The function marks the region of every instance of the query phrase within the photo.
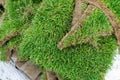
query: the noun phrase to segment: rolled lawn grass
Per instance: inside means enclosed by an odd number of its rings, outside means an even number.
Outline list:
[[[30,1],[30,3],[26,3],[22,0],[16,1],[8,0],[12,5],[11,9],[7,6],[10,6],[10,4],[6,5],[6,16],[2,26],[0,28],[2,31],[0,35],[0,40],[1,40],[8,34],[10,34],[7,32],[12,32],[17,30],[21,30],[21,33],[15,37],[11,39],[3,46],[0,48],[4,49],[8,47],[12,47],[16,46],[19,48],[18,51],[21,60],[30,60],[38,65],[44,70],[52,70],[56,72],[61,78],[63,80],[104,80],[104,78],[105,74],[110,67],[114,54],[115,56],[115,51],[117,47],[117,41],[114,35],[106,36],[105,37],[101,36],[95,36],[98,34],[104,32],[109,32],[113,31],[112,26],[111,26],[109,21],[103,13],[102,11],[97,8],[94,9],[90,15],[91,16],[88,16],[83,25],[83,27],[78,29],[77,32],[65,39],[64,46],[68,45],[75,42],[77,37],[78,44],[74,46],[70,46],[62,50],[59,50],[57,46],[58,43],[66,33],[70,30],[71,26],[72,18],[74,7],[74,0],[42,0],[42,1],[38,6],[37,2],[32,2],[32,0],[28,0]],[[114,6],[119,5],[119,0],[115,0],[113,5],[112,2],[114,1],[108,0],[103,0],[108,7],[114,12],[118,19],[119,21],[119,8]],[[30,16],[26,16],[22,17],[24,13],[18,14],[25,11],[23,10],[29,8],[33,5],[35,9],[32,17]],[[23,4],[23,2],[28,7],[22,7],[17,5],[19,3]],[[91,38],[90,41],[84,43],[84,38]],[[20,13],[16,12],[17,9],[22,9],[23,11],[20,10]],[[90,45],[94,43],[98,45],[96,46]],[[14,5],[18,6],[13,10]],[[12,10],[12,11],[13,12],[7,13],[11,10]],[[82,5],[86,6],[86,3]],[[17,2],[14,4],[12,3]]]

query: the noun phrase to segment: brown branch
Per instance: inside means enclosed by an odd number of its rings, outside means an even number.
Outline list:
[[[20,33],[20,31],[16,31],[8,35],[1,41],[0,42],[0,48],[2,46],[8,41],[12,38],[16,36]]]
[[[73,14],[72,26],[76,24],[75,23],[79,20],[82,15],[82,0],[75,0],[75,8]]]
[[[109,20],[114,30],[115,35],[118,41],[118,45],[120,46],[120,25],[118,21],[117,23],[117,18],[116,17],[112,12],[112,11],[107,8],[107,6],[98,0],[85,0],[86,2],[95,6],[102,10],[106,16]]]
[[[95,7],[92,5],[88,5],[87,9],[85,10],[81,17],[74,25],[75,26],[72,26],[71,30],[64,36],[58,44],[59,45],[57,45],[60,50],[64,49],[63,48],[63,44],[65,39],[73,33],[78,29],[79,25],[82,25],[84,20],[85,20],[88,15],[93,11],[91,10]]]

